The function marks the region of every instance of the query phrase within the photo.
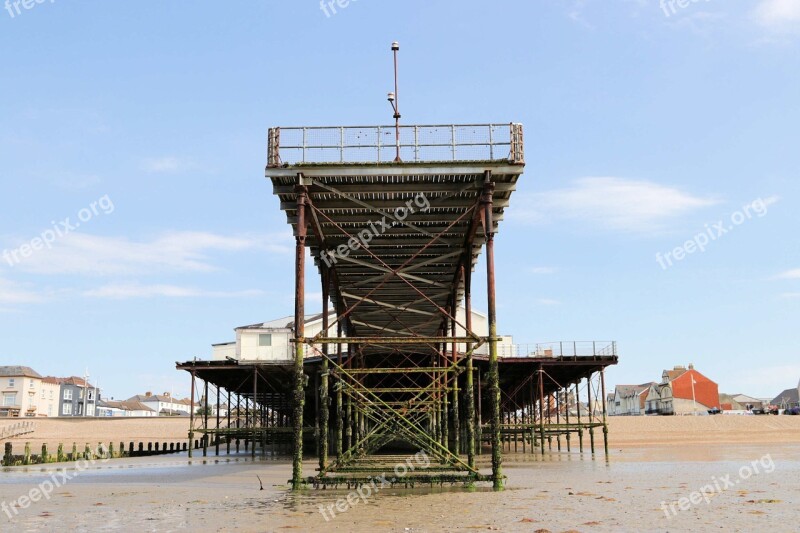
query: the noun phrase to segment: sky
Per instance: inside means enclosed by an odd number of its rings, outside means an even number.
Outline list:
[[[498,328],[519,343],[571,340],[617,340],[621,364],[608,371],[608,386],[659,381],[663,369],[690,364],[720,384],[720,391],[771,398],[800,380],[800,251],[796,234],[800,223],[800,0],[695,0],[686,5],[648,0],[402,1],[368,0],[323,4],[316,0],[207,2],[97,2],[56,0],[25,4],[11,0],[0,11],[0,250],[0,364],[27,364],[43,375],[83,375],[86,370],[107,397],[122,398],[149,391],[188,395],[189,376],[175,370],[175,361],[210,358],[210,344],[234,340],[234,327],[293,314],[293,238],[265,175],[267,129],[272,126],[390,124],[386,93],[393,88],[390,42],[400,41],[400,91],[404,124],[522,122],[525,128],[526,168],[496,239]],[[309,311],[321,306],[317,274],[308,269]],[[476,275],[474,307],[485,310],[483,275]]]

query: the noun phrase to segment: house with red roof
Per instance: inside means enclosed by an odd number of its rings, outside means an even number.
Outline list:
[[[667,415],[688,415],[708,411],[715,408],[720,410],[720,401],[718,384],[699,372],[690,364],[688,368],[681,366],[676,366],[671,370],[664,370],[661,382],[652,384],[649,389],[646,404],[646,414]]]

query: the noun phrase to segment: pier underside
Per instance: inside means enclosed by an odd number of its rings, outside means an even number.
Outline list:
[[[616,345],[591,343],[591,350],[575,343],[502,357],[496,321],[494,239],[525,165],[520,124],[466,126],[408,126],[397,132],[392,128],[298,128],[270,129],[268,176],[296,237],[294,360],[280,362],[228,361],[217,364],[194,362],[177,365],[199,379],[247,406],[224,426],[209,427],[207,413],[200,431],[214,441],[235,436],[253,444],[290,447],[293,455],[292,487],[366,483],[389,470],[397,484],[491,481],[496,489],[503,488],[502,447],[545,450],[564,436],[569,450],[571,434],[577,434],[582,447],[584,429],[593,437],[595,427],[606,428],[602,377],[605,366],[616,364]],[[305,259],[308,250],[319,272],[322,295],[322,332],[308,337],[305,332]],[[488,331],[477,332],[473,324],[471,280],[481,252],[486,254]],[[303,477],[304,440],[315,446],[319,465],[315,475]],[[403,162],[385,162],[386,133],[397,134]],[[491,451],[491,471],[481,471],[475,463],[484,446]],[[415,451],[416,463],[399,461],[398,450]],[[587,400],[582,412],[581,392]]]

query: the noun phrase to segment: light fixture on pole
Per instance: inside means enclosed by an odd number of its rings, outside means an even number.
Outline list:
[[[392,107],[394,112],[396,140],[396,155],[395,162],[402,162],[400,155],[400,128],[399,123],[401,116],[399,109],[398,84],[398,61],[399,43],[395,41],[392,44],[392,49],[394,57],[394,71],[395,87],[394,92],[388,93],[388,100]]]

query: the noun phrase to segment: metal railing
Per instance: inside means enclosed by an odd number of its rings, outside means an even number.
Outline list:
[[[34,422],[30,421],[22,421],[24,422],[19,422],[0,428],[0,440],[8,439],[33,432],[35,427]]]
[[[611,356],[617,355],[616,341],[560,341],[528,344],[498,344],[498,357],[520,357],[588,357]]]
[[[397,154],[395,126],[337,126],[333,127],[294,127],[270,128],[268,136],[268,167],[274,168],[286,165],[313,164],[381,163],[394,161]],[[400,126],[400,155],[403,162],[488,161],[507,161],[513,164],[524,164],[524,149],[523,128],[520,123],[504,124],[428,125]]]

